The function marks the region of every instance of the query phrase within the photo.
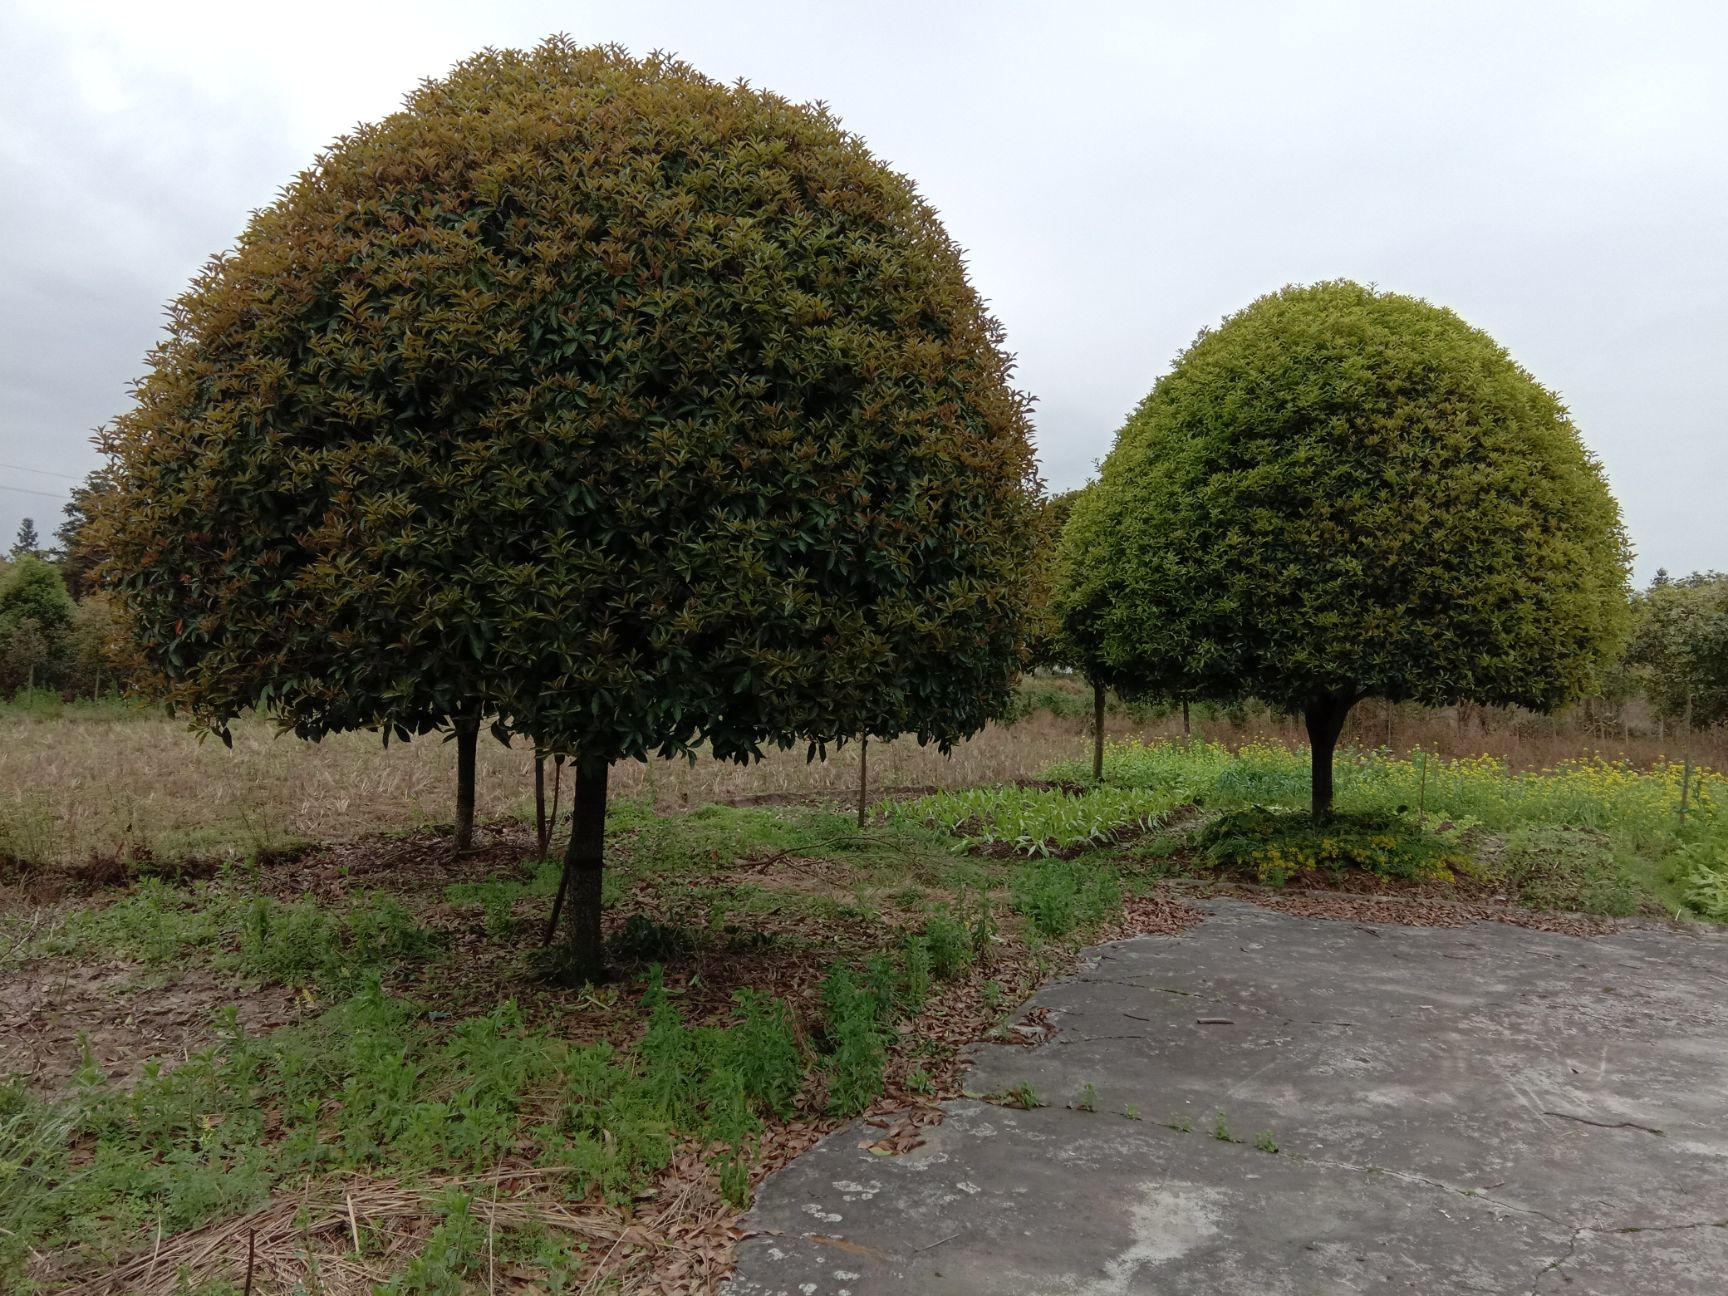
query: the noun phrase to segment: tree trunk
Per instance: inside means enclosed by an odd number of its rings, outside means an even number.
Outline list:
[[[1303,713],[1311,750],[1311,796],[1312,816],[1315,824],[1324,824],[1331,819],[1334,799],[1333,776],[1333,760],[1336,744],[1354,700],[1346,696],[1326,695],[1311,700]]]
[[[553,756],[553,779],[551,805],[548,819],[547,842],[547,849],[549,849],[552,837],[556,833],[559,814],[561,787],[561,777],[566,757],[560,753]]]
[[[860,737],[859,751],[860,752],[857,816],[858,828],[863,829],[866,825],[868,776],[867,761],[867,734]]]
[[[1683,768],[1679,807],[1679,822],[1684,827],[1689,809],[1689,791],[1692,774],[1692,691],[1688,685],[1683,724]]]
[[[550,828],[547,817],[545,777],[545,755],[537,746],[534,759],[535,812],[537,847],[537,858],[544,859],[549,845]]]
[[[1182,724],[1182,730],[1185,741],[1191,737],[1190,705],[1188,700],[1184,699],[1181,704]]]
[[[1094,680],[1094,734],[1093,777],[1095,782],[1101,783],[1103,779],[1103,769],[1106,699],[1106,690],[1103,683]]]
[[[471,849],[473,840],[477,747],[479,724],[478,718],[459,718],[454,722],[457,750],[457,791],[453,848],[458,853]]]
[[[548,942],[556,931],[560,908],[567,899],[569,911],[562,974],[572,984],[596,984],[603,974],[602,887],[604,861],[604,835],[609,764],[589,758],[577,758],[572,803],[572,824],[559,892],[548,928]]]

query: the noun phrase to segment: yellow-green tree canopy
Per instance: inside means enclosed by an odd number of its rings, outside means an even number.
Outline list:
[[[1352,703],[1367,696],[1440,705],[1462,700],[1548,709],[1589,690],[1599,668],[1613,657],[1626,628],[1628,552],[1617,506],[1562,404],[1488,337],[1445,308],[1348,282],[1329,282],[1272,293],[1199,336],[1129,419],[1065,532],[1059,605],[1069,635],[1124,691],[1214,699],[1254,696],[1322,721],[1333,737]]]
[[[179,299],[133,409],[109,429],[117,486],[102,499],[101,541],[146,653],[169,677],[175,698],[213,726],[261,702],[306,736],[360,725],[413,733],[477,711],[589,764],[706,747],[744,760],[768,743],[907,733],[945,745],[977,729],[1006,701],[1018,663],[1035,484],[1026,414],[999,337],[934,211],[826,111],[705,78],[681,62],[550,41],[529,52],[485,52],[411,93],[401,112],[338,140]]]
[[[1650,587],[1634,598],[1633,631],[1625,656],[1626,664],[1640,680],[1654,708],[1670,720],[1689,716],[1700,727],[1728,722],[1728,573],[1698,572],[1675,579],[1660,571]]]

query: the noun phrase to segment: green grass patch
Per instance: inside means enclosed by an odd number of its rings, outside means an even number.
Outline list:
[[[624,848],[627,865],[636,872],[665,874],[725,866],[740,860],[781,852],[820,851],[827,842],[848,835],[847,821],[843,815],[811,811],[783,814],[766,807],[737,807],[712,803],[677,815],[662,815],[644,800],[619,802],[608,813],[608,833],[630,833]]]
[[[110,1259],[161,1229],[167,1235],[255,1207],[284,1186],[319,1174],[368,1172],[406,1178],[483,1172],[510,1156],[560,1168],[569,1197],[626,1203],[668,1165],[678,1146],[688,1141],[707,1150],[728,1192],[743,1201],[754,1140],[766,1117],[786,1115],[817,1065],[838,1077],[830,1092],[837,1109],[851,1110],[882,1088],[883,1042],[891,1032],[905,973],[885,960],[830,1017],[828,1057],[807,1054],[784,1004],[748,989],[737,993],[729,1022],[688,1025],[656,968],[641,1001],[647,1028],[634,1051],[566,1042],[526,1022],[513,1001],[442,1029],[421,1005],[368,986],[313,1022],[251,1037],[227,1010],[213,1045],[170,1069],[152,1064],[133,1086],[112,1086],[88,1058],[70,1095],[55,1103],[30,1095],[19,1082],[0,1086],[0,1285],[19,1282],[30,1252],[73,1246]]]
[[[164,710],[157,704],[112,693],[97,697],[67,698],[57,690],[39,689],[18,689],[10,698],[0,698],[0,724],[11,722],[99,721],[103,722],[160,717]]]
[[[421,927],[406,907],[384,895],[366,895],[341,906],[213,893],[146,878],[108,906],[74,912],[62,926],[33,944],[26,955],[124,959],[155,968],[196,962],[268,983],[292,985],[318,985],[337,991],[350,989],[402,960],[427,957],[437,945],[436,934]]]
[[[1341,811],[1354,812],[1418,810],[1441,818],[1468,818],[1496,830],[1527,824],[1563,825],[1663,837],[1676,826],[1682,768],[1677,762],[1647,769],[1593,757],[1562,762],[1551,769],[1512,771],[1503,759],[1487,756],[1452,759],[1422,754],[1406,758],[1375,752],[1339,752],[1335,767],[1336,800]],[[1274,743],[1250,743],[1233,750],[1218,743],[1127,740],[1106,746],[1105,783],[1123,788],[1182,789],[1208,808],[1231,809],[1258,805],[1301,807],[1309,801],[1308,752]],[[1692,798],[1697,820],[1711,820],[1728,809],[1728,776],[1709,770],[1695,770]],[[1082,762],[1067,762],[1046,771],[1051,779],[1085,778],[1090,772]]]
[[[405,1181],[477,1175],[510,1160],[554,1168],[569,1199],[626,1205],[652,1184],[682,1147],[701,1151],[730,1199],[744,1205],[764,1123],[818,1105],[840,1116],[864,1111],[881,1096],[901,1020],[920,1011],[938,981],[964,976],[984,958],[997,930],[988,899],[971,896],[931,909],[924,930],[890,931],[877,953],[830,966],[814,1021],[796,1022],[786,1002],[752,989],[739,989],[724,1020],[690,1023],[656,964],[635,1014],[645,1027],[633,1043],[574,1043],[530,1022],[512,1000],[456,1022],[367,978],[316,1020],[253,1036],[225,1009],[211,1045],[171,1067],[151,1062],[132,1084],[112,1084],[87,1055],[73,1086],[54,1101],[28,1092],[19,1081],[0,1086],[0,1289],[23,1291],[31,1255],[73,1250],[86,1266],[111,1261],[150,1241],[256,1208],[274,1195],[331,1175],[369,1175]],[[393,901],[374,895],[340,911],[260,899],[199,904],[172,888],[150,883],[83,920],[74,937],[162,967],[214,942],[226,942],[220,964],[263,978],[338,986],[420,951],[423,933]],[[386,1291],[461,1290],[469,1216],[459,1192],[440,1204],[432,1240]],[[666,935],[646,922],[625,931],[643,956]]]
[[[1339,752],[1335,768],[1337,819],[1316,840],[1300,822],[1310,800],[1308,753],[1274,743],[1251,743],[1234,750],[1217,743],[1131,740],[1106,746],[1106,786],[1155,792],[1224,813],[1199,845],[1210,864],[1250,868],[1267,883],[1355,867],[1395,879],[1444,880],[1446,874],[1496,885],[1523,904],[1614,915],[1657,907],[1671,913],[1688,906],[1699,915],[1727,920],[1711,860],[1728,822],[1728,776],[1708,769],[1694,771],[1687,826],[1678,819],[1682,768],[1677,762],[1644,769],[1595,757],[1564,761],[1548,769],[1513,770],[1499,758],[1392,757],[1382,752]],[[1050,779],[1080,779],[1090,772],[1081,762],[1067,762],[1045,771]],[[1289,823],[1273,823],[1277,812],[1289,812]]]

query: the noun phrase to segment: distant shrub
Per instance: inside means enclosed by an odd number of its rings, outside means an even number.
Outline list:
[[[1012,723],[1042,711],[1060,719],[1082,719],[1092,716],[1094,703],[1091,688],[1078,678],[1035,676],[1025,676],[1020,680],[1006,717]]]
[[[10,697],[16,690],[32,686],[60,688],[65,674],[75,607],[53,565],[33,556],[25,556],[11,566],[0,581],[0,697]]]

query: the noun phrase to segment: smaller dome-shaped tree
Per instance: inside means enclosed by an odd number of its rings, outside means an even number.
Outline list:
[[[1131,416],[1064,532],[1058,610],[1069,638],[1121,691],[1224,700],[1253,696],[1305,716],[1313,754],[1313,814],[1331,814],[1333,750],[1350,708],[1365,696],[1435,705],[1466,701],[1550,709],[1585,692],[1626,632],[1629,555],[1615,500],[1562,404],[1488,337],[1445,308],[1344,281],[1282,289],[1201,334]]]

